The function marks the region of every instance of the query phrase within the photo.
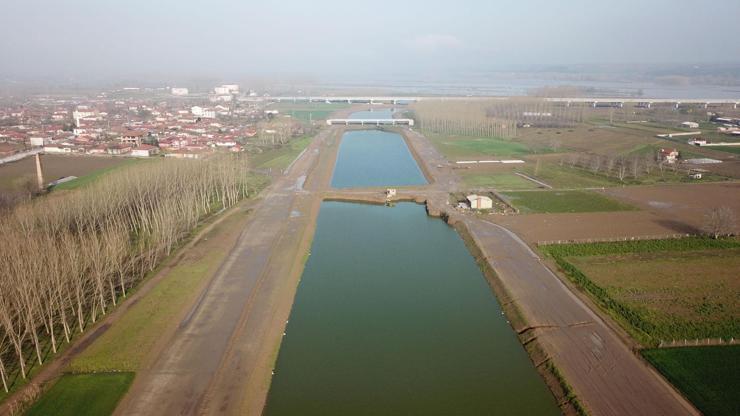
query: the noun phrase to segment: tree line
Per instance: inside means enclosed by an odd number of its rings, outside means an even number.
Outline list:
[[[594,174],[617,179],[622,182],[628,179],[638,180],[655,172],[660,172],[661,176],[667,171],[677,174],[679,170],[678,164],[674,163],[668,163],[664,161],[657,161],[657,156],[650,152],[645,154],[623,155],[619,155],[609,156],[589,153],[571,154],[562,157],[559,162],[560,166],[568,166],[572,168],[578,168],[589,171]]]
[[[421,130],[427,133],[468,136],[512,138],[516,136],[516,121],[492,116],[486,113],[491,101],[487,100],[424,100],[413,104],[412,108],[415,116],[415,121],[419,126]]]
[[[0,350],[0,379],[5,392],[9,390],[9,372],[18,372],[24,380],[33,361],[43,364],[46,347],[56,354],[62,342],[68,343],[78,333],[107,313],[194,229],[201,220],[217,211],[232,206],[249,194],[247,162],[245,158],[235,155],[224,155],[202,160],[164,160],[141,164],[110,173],[88,186],[73,192],[53,194],[17,206],[0,219]]]

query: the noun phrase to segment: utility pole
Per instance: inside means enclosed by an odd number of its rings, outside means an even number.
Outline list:
[[[35,162],[36,168],[37,180],[39,191],[42,191],[44,188],[44,182],[43,177],[42,166],[40,157],[40,153],[36,153],[35,156]]]

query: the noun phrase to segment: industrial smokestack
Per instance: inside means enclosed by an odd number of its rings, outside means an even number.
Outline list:
[[[40,153],[36,153],[35,156],[36,170],[38,186],[39,190],[43,190],[44,189],[44,185],[43,174],[40,156]]]

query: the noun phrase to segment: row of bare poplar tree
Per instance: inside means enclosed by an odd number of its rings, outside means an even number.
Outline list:
[[[147,162],[111,173],[85,188],[65,193],[52,194],[18,206],[0,220],[0,345],[0,377],[4,389],[8,392],[9,374],[17,372],[25,379],[32,359],[42,364],[47,351],[57,352],[61,342],[66,342],[107,313],[194,229],[201,219],[236,203],[249,194],[246,158],[229,155],[200,160],[166,160]]]
[[[487,100],[424,100],[413,104],[412,108],[415,114],[416,121],[422,130],[429,133],[452,135],[511,138],[516,136],[517,124],[515,120],[488,116],[487,111],[492,102]]]
[[[655,171],[659,171],[662,176],[665,171],[669,170],[675,174],[678,170],[678,165],[674,163],[673,164],[662,161],[657,161],[657,156],[651,153],[647,153],[642,155],[620,156],[607,156],[596,154],[583,153],[579,154],[570,154],[560,159],[560,165],[587,170],[595,174],[618,179],[624,181],[629,178],[636,180],[651,174]]]

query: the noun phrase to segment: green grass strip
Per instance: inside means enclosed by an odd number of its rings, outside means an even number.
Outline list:
[[[29,416],[106,416],[112,414],[115,408],[134,380],[134,373],[126,372],[116,373],[64,374],[25,414]]]

